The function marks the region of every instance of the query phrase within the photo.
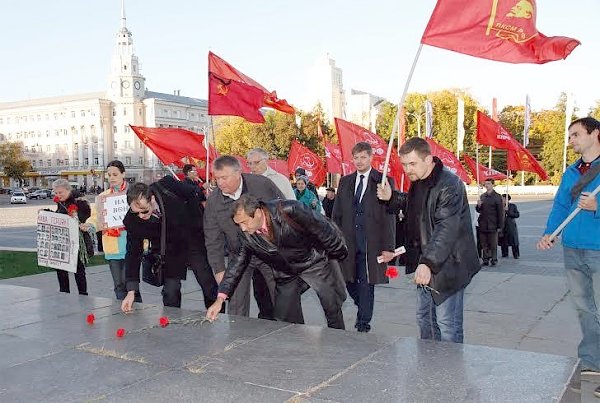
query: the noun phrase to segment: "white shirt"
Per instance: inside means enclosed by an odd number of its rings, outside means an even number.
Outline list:
[[[367,186],[367,181],[372,168],[368,168],[370,169],[364,173],[359,173],[357,170],[356,175],[357,173],[355,183],[353,195],[354,193],[355,195],[360,182],[360,176],[362,175],[364,176],[363,181],[363,188],[360,197],[359,201],[362,201],[362,199],[365,193]]]
[[[240,184],[236,191],[232,194],[228,194],[223,192],[223,195],[228,197],[234,200],[238,200],[241,196],[243,188],[243,177],[240,177]]]

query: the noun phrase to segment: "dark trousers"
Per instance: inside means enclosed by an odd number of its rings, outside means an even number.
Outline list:
[[[115,295],[117,300],[122,300],[126,297],[127,293],[125,276],[126,274],[125,263],[125,259],[111,259],[107,260],[113,281]],[[142,303],[141,295],[139,291],[135,291],[135,302]]]
[[[181,279],[177,278],[165,278],[163,288],[161,292],[163,299],[163,305],[166,306],[181,308]]]
[[[276,280],[274,313],[275,319],[291,323],[305,324],[301,304],[301,294],[310,287],[314,289],[319,299],[325,315],[328,327],[339,329],[345,329],[342,309],[342,305],[346,297],[343,278],[337,261],[326,262],[325,260],[317,263],[297,276]]]
[[[501,246],[502,256],[504,257],[508,257],[508,253],[509,245],[505,243],[502,243]],[[520,254],[518,245],[514,245],[510,247],[513,249],[512,250],[512,254],[514,258],[519,258]]]
[[[480,232],[480,238],[482,250],[482,258],[484,262],[490,262],[490,258],[493,263],[497,262],[498,235],[497,230],[492,232]]]
[[[80,295],[88,295],[87,290],[87,283],[86,278],[85,267],[83,263],[78,259],[77,266],[77,270],[74,275],[78,291]],[[60,292],[70,293],[69,272],[64,270],[56,270],[59,286]]]
[[[208,262],[206,250],[203,242],[200,246],[191,246],[188,257],[188,264],[202,290],[205,307],[208,309],[216,300],[218,289],[218,285],[214,276],[214,274]]]
[[[370,322],[373,316],[374,296],[374,285],[369,283],[367,277],[367,269],[366,254],[357,251],[355,262],[356,272],[355,281],[345,283],[349,294],[358,308],[357,317],[355,327],[361,331],[370,331]]]
[[[260,279],[264,280],[264,284],[258,284],[259,292],[254,292],[259,311],[258,318],[274,320],[273,305],[273,297],[275,289],[275,283],[273,275],[273,270],[270,266],[256,258],[252,258],[251,262],[244,271],[240,280],[232,295],[230,296],[227,313],[231,315],[249,316],[251,283],[253,279],[253,275],[255,271],[260,271],[261,275]]]

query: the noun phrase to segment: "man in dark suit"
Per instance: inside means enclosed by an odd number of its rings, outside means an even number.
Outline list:
[[[235,255],[240,247],[239,239],[240,231],[232,218],[231,210],[235,201],[243,194],[248,194],[262,201],[268,201],[276,199],[286,199],[278,187],[268,178],[261,175],[243,174],[238,160],[232,156],[225,155],[218,158],[213,162],[213,175],[217,182],[218,188],[211,193],[207,201],[204,218],[205,241],[209,262],[219,283],[222,279],[226,268],[224,251],[226,246],[231,256]],[[254,271],[259,270],[265,280],[257,287],[259,283],[255,281],[254,295],[259,309],[259,318],[274,319],[273,302],[275,285],[272,268],[254,256],[248,268],[244,273],[235,291],[230,297],[228,307],[228,313],[234,315],[249,316],[250,298],[250,286]]]
[[[388,208],[388,203],[377,199],[377,185],[382,179],[382,173],[370,167],[374,155],[372,148],[367,142],[360,142],[353,147],[352,152],[356,172],[341,178],[333,209],[332,218],[345,235],[349,252],[347,258],[340,262],[348,291],[358,309],[355,326],[359,332],[368,332],[371,328],[370,323],[373,314],[374,296],[374,285],[388,283],[389,279],[385,276],[386,264],[394,258],[395,240],[395,215]],[[383,263],[378,263],[376,258],[383,255]],[[392,187],[392,179],[387,179]]]
[[[166,233],[164,277],[164,282],[162,293],[164,306],[181,307],[181,283],[186,277],[189,243],[194,233],[193,221],[190,217],[186,203],[199,203],[195,193],[191,187],[175,180],[172,176],[167,176],[149,186],[143,183],[136,183],[127,189],[127,200],[130,207],[123,221],[127,231],[126,264],[126,285],[128,293],[122,303],[122,311],[127,312],[132,310],[135,295],[135,291],[139,291],[140,267],[145,239],[149,240],[152,252],[160,252],[162,217],[166,216]],[[205,303],[212,304],[216,298],[216,287],[210,285],[204,294],[210,297]]]
[[[476,210],[479,214],[478,221],[478,231],[482,248],[482,257],[484,267],[490,264],[494,267],[497,263],[498,234],[501,233],[504,227],[504,205],[501,197],[494,189],[494,179],[485,179],[484,186],[486,190],[480,197],[476,206]]]

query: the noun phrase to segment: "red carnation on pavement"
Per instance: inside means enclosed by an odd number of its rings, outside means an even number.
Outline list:
[[[393,266],[388,266],[388,267],[385,272],[385,274],[388,278],[392,279],[397,277],[399,273],[398,272],[397,268]]]
[[[95,315],[93,314],[88,314],[86,320],[89,325],[92,325],[94,323],[95,319]]]
[[[164,327],[168,326],[170,322],[169,323],[169,318],[165,316],[161,317],[160,316],[159,322],[160,326],[164,328]]]
[[[56,204],[57,203],[60,201],[58,196],[54,196],[53,200]]]
[[[116,337],[121,338],[125,335],[125,330],[124,328],[121,328],[117,329],[116,333]]]

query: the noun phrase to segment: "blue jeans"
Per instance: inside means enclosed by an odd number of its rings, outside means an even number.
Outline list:
[[[463,343],[463,304],[464,288],[454,294],[448,298],[440,305],[435,305],[430,291],[418,286],[417,288],[416,315],[421,339],[426,339],[459,343]]]
[[[113,281],[114,286],[114,290],[117,300],[123,300],[127,294],[125,275],[126,271],[125,266],[125,259],[111,259],[107,260]],[[141,303],[142,301],[141,295],[139,291],[136,291],[135,296],[135,302]]]
[[[564,247],[564,260],[568,288],[577,313],[583,337],[578,347],[578,355],[581,360],[582,367],[600,371],[600,317],[598,307],[600,303],[600,250],[576,249]]]

